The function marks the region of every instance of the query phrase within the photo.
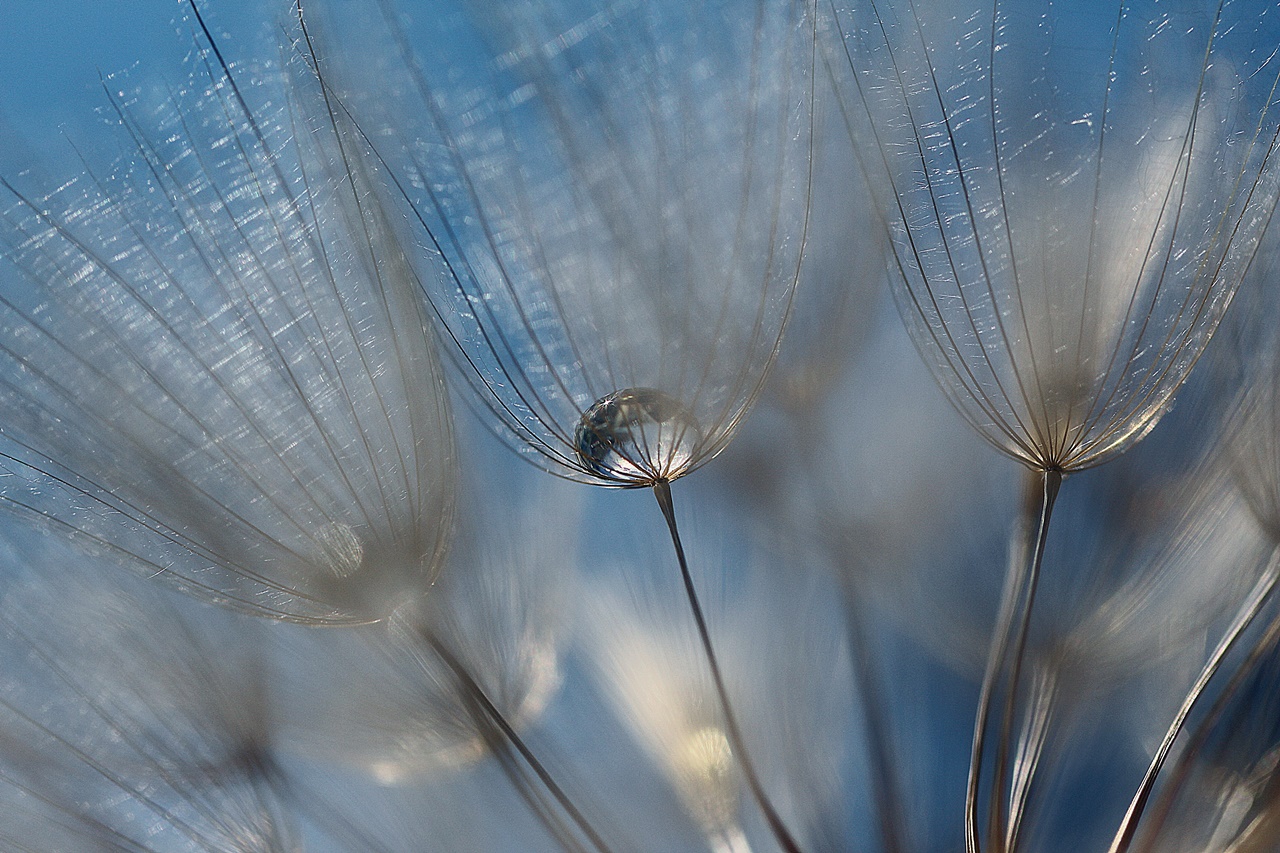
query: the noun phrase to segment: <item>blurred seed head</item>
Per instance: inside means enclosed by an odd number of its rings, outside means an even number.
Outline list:
[[[214,601],[273,617],[325,624],[374,621],[429,586],[445,553],[454,489],[452,436],[442,376],[407,258],[372,191],[372,178],[353,154],[359,141],[332,118],[306,57],[294,56],[286,65],[226,69],[193,6],[191,28],[199,34],[192,80],[154,103],[112,95],[123,158],[107,172],[85,159],[86,175],[48,193],[6,185],[9,203],[0,222],[3,286],[0,290],[0,391],[5,413],[3,504],[90,549]]]
[[[555,697],[561,683],[566,597],[573,580],[572,548],[559,528],[531,515],[513,515],[483,489],[487,497],[474,499],[449,561],[449,569],[425,599],[402,606],[383,624],[339,632],[295,631],[277,664],[284,687],[281,711],[288,747],[304,756],[354,766],[384,785],[407,784],[481,762],[499,749],[511,749],[475,691],[481,690],[513,728],[521,731],[535,724]],[[487,537],[485,531],[504,530],[502,538]]]
[[[4,568],[11,576],[0,600],[0,643],[6,663],[0,703],[0,836],[16,849],[180,851],[196,848],[260,852],[298,850],[298,840],[287,804],[287,783],[273,756],[274,726],[267,708],[260,637],[245,618],[179,599],[154,584],[127,576],[53,543],[25,549],[26,566]]]

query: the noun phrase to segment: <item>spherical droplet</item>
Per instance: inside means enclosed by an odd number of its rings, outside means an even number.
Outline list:
[[[582,416],[575,431],[575,449],[586,470],[605,479],[622,484],[643,486],[679,477],[691,463],[702,436],[696,421],[680,403],[669,395],[652,388],[631,388],[614,392],[596,401]]]

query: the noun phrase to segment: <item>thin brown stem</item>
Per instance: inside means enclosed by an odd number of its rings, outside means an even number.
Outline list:
[[[993,695],[1005,669],[1012,668],[1005,686],[1001,733],[988,811],[988,835],[1000,852],[1004,845],[1004,819],[1001,811],[1008,747],[1012,734],[1012,720],[1029,628],[1032,608],[1052,512],[1064,476],[1060,469],[1042,471],[1038,500],[1029,493],[1019,526],[1020,535],[1030,539],[1011,554],[1001,606],[981,688],[975,721],[965,804],[966,850],[970,853],[982,853],[978,830],[979,790]],[[1011,645],[1015,651],[1011,660],[1009,654]],[[1016,635],[1011,637],[1016,622]]]
[[[764,789],[749,753],[731,704],[717,657],[714,651],[707,625],[690,572],[675,518],[669,481],[660,480],[653,484],[654,493],[668,526],[679,563],[686,593],[723,712],[727,738],[741,768],[749,788],[781,849],[787,853],[800,853],[801,849],[787,828]]]
[[[1177,737],[1184,727],[1191,711],[1225,658],[1271,596],[1280,578],[1280,547],[1271,554],[1265,571],[1241,606],[1234,620],[1212,653],[1181,705],[1132,800],[1125,816],[1109,849],[1109,853],[1126,853],[1132,844],[1141,817],[1154,788],[1158,776]]]
[[[1248,679],[1254,676],[1259,665],[1264,657],[1273,653],[1280,638],[1280,619],[1273,618],[1262,637],[1251,649],[1247,658],[1237,669],[1208,712],[1189,736],[1185,746],[1172,770],[1172,777],[1164,784],[1157,805],[1149,814],[1149,823],[1144,833],[1144,842],[1138,849],[1144,853],[1152,853],[1162,830],[1169,817],[1174,811],[1178,797],[1193,772],[1195,762],[1224,715]]]
[[[607,844],[555,780],[524,740],[488,696],[483,688],[447,645],[430,631],[420,627],[420,634],[432,650],[457,678],[468,696],[477,703],[479,709],[486,715],[502,736],[517,752],[541,783],[596,850],[600,853],[611,853]],[[554,836],[558,834],[553,826],[547,826]],[[535,808],[533,812],[541,818],[539,810]]]
[[[853,671],[864,719],[868,758],[874,771],[873,794],[883,853],[906,853],[908,847],[904,835],[904,810],[898,771],[891,753],[891,729],[886,711],[884,694],[864,621],[860,615],[857,597],[851,590],[846,593],[846,607],[849,614],[848,629],[854,660]]]

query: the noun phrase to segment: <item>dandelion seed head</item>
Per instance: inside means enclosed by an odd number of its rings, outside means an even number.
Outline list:
[[[895,297],[920,351],[970,424],[1001,451],[1038,470],[1074,471],[1099,465],[1142,439],[1161,417],[1201,354],[1243,277],[1274,204],[1274,110],[1268,107],[1275,74],[1257,72],[1263,46],[1224,6],[1219,15],[1196,18],[1179,36],[1160,15],[1121,15],[1116,29],[1096,28],[1086,54],[1099,60],[1086,75],[1079,60],[1086,41],[1065,52],[1045,34],[1076,22],[1060,11],[1045,14],[1046,32],[1032,32],[1033,19],[996,13],[974,29],[924,15],[909,5],[884,11],[884,43],[858,42],[896,71],[888,86],[863,101],[872,117],[908,115],[909,123],[879,126],[868,135],[885,153],[892,193],[881,194],[900,274],[893,277]],[[1055,97],[1074,76],[1072,100]],[[1023,88],[1013,81],[1033,68]]]
[[[582,416],[575,430],[574,443],[579,459],[588,471],[606,479],[626,485],[645,486],[660,480],[670,480],[682,475],[693,462],[702,439],[701,428],[687,409],[671,396],[652,388],[629,388],[612,393],[596,401]]]
[[[721,832],[733,826],[736,819],[738,791],[738,776],[730,745],[723,729],[717,726],[708,726],[689,733],[676,751],[673,760],[678,777],[684,780],[696,812],[695,817],[708,829]]]
[[[270,638],[257,622],[168,593],[158,585],[81,556],[63,542],[38,539],[6,551],[0,571],[9,579],[0,595],[0,651],[8,664],[0,711],[0,845],[3,849],[114,850],[163,851],[198,848],[236,851],[298,850],[292,815],[279,794],[284,772],[274,758],[275,721],[267,706],[267,684],[261,672]]]
[[[801,4],[762,5],[756,15],[726,27],[727,16],[692,9],[635,4],[561,9],[537,3],[487,7],[473,21],[445,27],[459,55],[415,56],[395,19],[328,6],[308,10],[308,25],[327,61],[323,70],[393,185],[386,188],[387,202],[404,210],[409,242],[426,250],[410,257],[429,316],[439,325],[456,372],[505,444],[539,468],[574,481],[619,487],[640,486],[685,475],[723,451],[759,397],[788,319],[807,231],[812,124],[811,19]],[[648,401],[610,413],[595,427],[581,419],[601,402],[628,389],[661,388],[687,416],[655,418]],[[493,65],[466,72],[474,38],[498,49]],[[346,35],[353,30],[364,40],[356,52]]]
[[[372,175],[347,156],[354,132],[317,108],[320,82],[304,57],[240,69],[243,99],[229,98],[231,72],[198,47],[203,58],[186,89],[162,92],[150,109],[112,101],[112,110],[131,132],[124,157],[104,167],[86,161],[86,173],[46,195],[8,185],[3,244],[5,269],[25,297],[0,309],[8,347],[2,355],[7,415],[4,453],[33,487],[4,493],[2,504],[32,518],[73,525],[87,548],[218,603],[277,618],[324,624],[374,621],[431,585],[446,551],[454,480],[449,415],[437,353],[424,328],[404,250],[371,195]],[[23,434],[41,459],[58,461],[59,473],[17,448]]]

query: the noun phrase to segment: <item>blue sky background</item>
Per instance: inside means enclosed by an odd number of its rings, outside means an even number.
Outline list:
[[[65,137],[85,146],[102,125],[95,111],[105,104],[99,74],[114,75],[126,90],[159,78],[176,83],[185,78],[184,59],[191,49],[190,27],[185,21],[186,7],[175,0],[56,0],[5,0],[0,6],[0,139],[0,167],[7,176],[36,159],[53,175],[61,175],[71,167]],[[258,4],[235,0],[215,0],[202,6],[212,27],[224,34],[221,45],[234,56],[274,36],[269,21],[276,3]]]

